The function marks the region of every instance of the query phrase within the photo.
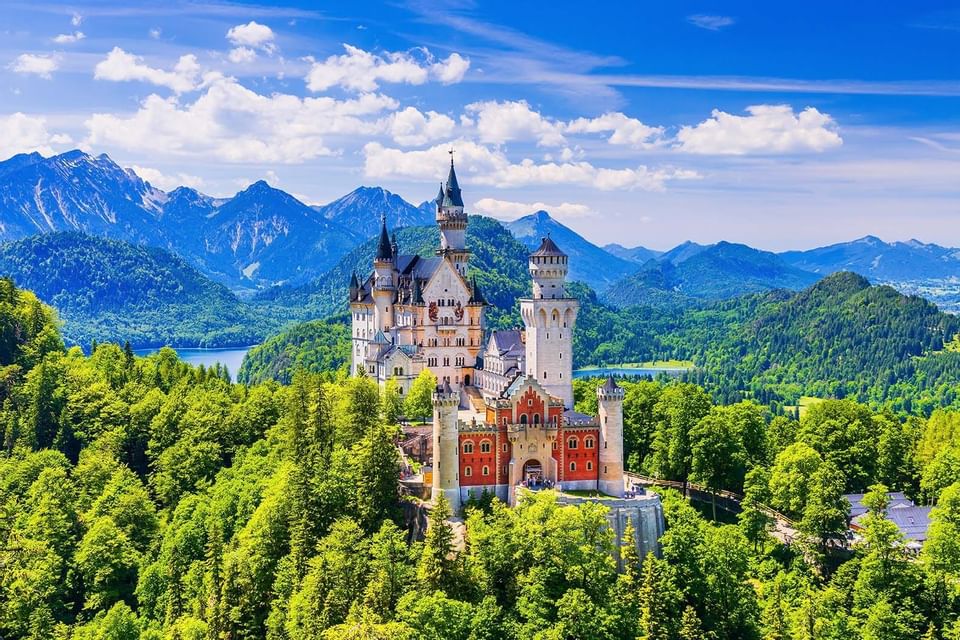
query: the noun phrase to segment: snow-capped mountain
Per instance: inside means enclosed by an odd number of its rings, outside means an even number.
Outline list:
[[[95,157],[78,150],[47,158],[37,154],[22,154],[0,163],[0,240],[15,240],[40,233],[75,231],[164,248],[175,252],[206,274],[232,287],[243,288],[309,279],[324,271],[368,236],[326,218],[292,196],[259,181],[232,198],[217,199],[184,186],[167,193],[150,185],[132,170],[122,168],[105,155]]]
[[[156,222],[168,195],[153,187],[130,170],[122,168],[105,155],[94,157],[80,151],[76,150],[45,159],[38,154],[16,156],[0,164],[0,240],[18,239],[29,235],[54,231],[80,231],[93,235],[105,236],[152,244],[160,238]]]

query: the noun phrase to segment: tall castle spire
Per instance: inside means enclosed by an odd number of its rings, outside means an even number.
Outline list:
[[[440,247],[437,254],[448,257],[453,261],[458,272],[465,276],[469,254],[465,245],[465,234],[468,222],[454,164],[453,150],[450,149],[450,167],[446,183],[442,186],[437,198],[437,213],[436,218],[440,232]]]

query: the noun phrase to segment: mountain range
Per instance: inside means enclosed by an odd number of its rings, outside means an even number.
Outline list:
[[[105,155],[93,156],[77,150],[50,157],[23,153],[0,163],[0,241],[18,241],[40,233],[74,232],[163,249],[187,263],[205,277],[245,297],[256,294],[257,304],[283,299],[283,319],[297,319],[308,312],[291,306],[291,300],[310,298],[312,311],[341,309],[339,295],[352,269],[364,270],[382,215],[391,230],[401,229],[401,242],[418,252],[430,252],[435,244],[434,205],[430,199],[417,206],[382,188],[363,186],[328,204],[309,206],[291,195],[260,180],[230,198],[215,198],[188,187],[163,192]],[[508,223],[474,216],[483,227],[470,237],[487,256],[476,263],[503,267],[485,288],[506,299],[526,283],[525,254],[549,234],[571,258],[570,279],[582,281],[612,305],[684,305],[773,289],[800,289],[826,274],[848,270],[858,272],[872,281],[928,297],[947,310],[960,310],[960,250],[915,241],[886,243],[874,236],[814,249],[776,254],[729,242],[708,245],[686,242],[662,252],[641,246],[595,245],[542,210]],[[16,245],[17,251],[35,251],[43,245]]]
[[[93,156],[77,150],[46,158],[38,153],[17,155],[0,163],[0,241],[17,240],[39,233],[73,231],[167,249],[175,253],[213,279],[238,290],[259,288],[277,283],[304,282],[325,272],[343,255],[375,233],[381,216],[386,214],[391,227],[423,224],[433,219],[425,208],[413,206],[384,189],[363,187],[327,205],[312,207],[260,180],[231,198],[214,198],[184,186],[166,193],[139,177],[133,170],[122,168],[106,155]]]
[[[705,300],[716,300],[777,289],[799,290],[819,280],[820,275],[791,266],[780,256],[740,244],[721,242],[706,247],[688,243],[648,261],[640,270],[620,280],[604,291],[601,297],[609,304],[619,307],[635,305],[671,306]]]

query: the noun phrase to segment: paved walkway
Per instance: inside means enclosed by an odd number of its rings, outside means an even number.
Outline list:
[[[774,520],[774,525],[770,532],[779,542],[790,545],[798,536],[796,525],[790,518],[768,506],[762,505],[762,510]],[[684,483],[677,481],[664,480],[632,473],[624,473],[627,480],[645,486],[658,486],[672,488],[684,492]],[[742,494],[726,491],[716,492],[716,503],[717,507],[732,513],[738,513],[742,510],[741,505],[743,498]],[[707,503],[711,503],[714,497],[713,492],[702,486],[692,483],[686,483],[686,495],[699,501]]]

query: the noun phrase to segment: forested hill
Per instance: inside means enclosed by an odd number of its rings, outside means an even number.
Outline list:
[[[957,397],[953,387],[960,379],[960,354],[943,350],[960,329],[960,320],[920,297],[903,295],[887,286],[871,286],[865,278],[846,271],[828,277],[807,289],[793,295],[777,292],[722,302],[705,309],[686,312],[677,335],[677,352],[693,358],[701,366],[700,380],[719,389],[727,396],[746,389],[765,400],[771,395],[793,402],[802,395],[825,397],[853,397],[881,404],[891,403],[910,411],[942,404],[953,405]]]
[[[720,242],[681,260],[672,261],[663,257],[648,261],[639,271],[620,280],[603,292],[602,298],[610,304],[620,307],[634,305],[657,306],[674,306],[678,304],[688,304],[701,300],[718,300],[746,294],[779,289],[799,290],[815,282],[822,276],[789,265],[778,255],[735,243]]]
[[[179,257],[163,250],[71,232],[40,235],[0,245],[0,275],[10,277],[21,287],[32,289],[42,300],[56,309],[64,323],[64,337],[67,342],[87,346],[93,341],[130,342],[138,346],[164,345],[211,346],[256,343],[277,330],[279,325],[241,302],[225,287],[208,279]]]

